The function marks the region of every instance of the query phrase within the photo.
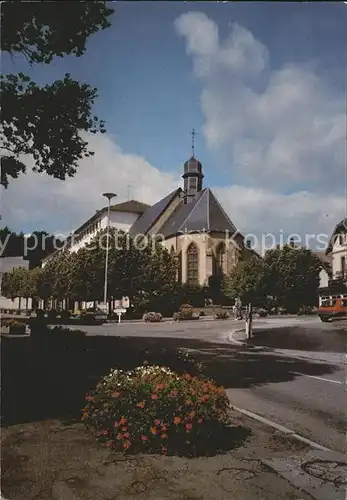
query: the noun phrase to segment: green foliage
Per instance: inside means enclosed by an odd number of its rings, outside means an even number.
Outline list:
[[[40,87],[24,73],[2,75],[0,85],[0,97],[2,104],[1,147],[3,151],[1,155],[1,184],[7,188],[10,178],[16,178],[26,171],[26,165],[22,162],[21,155],[31,155],[34,160],[33,171],[45,173],[61,180],[75,175],[79,160],[93,154],[87,147],[87,142],[80,137],[82,132],[105,132],[104,123],[90,112],[98,91],[85,83],[81,84],[66,74],[63,80],[56,80],[53,84]],[[3,3],[1,11],[1,42],[2,50],[12,55],[19,53],[25,56],[29,64],[40,63],[50,64],[54,56],[62,57],[67,54],[81,56],[85,53],[87,40],[92,34],[109,26],[108,18],[113,10],[106,7],[106,2],[64,2],[64,9],[59,2],[17,2],[9,1]]]
[[[17,297],[24,297],[31,293],[30,290],[31,283],[30,282],[30,272],[25,268],[19,267],[13,269],[9,272],[4,274],[2,281],[2,294],[6,297],[13,299]]]
[[[8,1],[3,3],[1,10],[1,23],[2,27],[1,38],[2,50],[13,55],[17,53],[24,54],[30,64],[37,63],[50,63],[55,55],[61,57],[68,55],[82,56],[86,50],[86,42],[89,36],[110,26],[107,18],[112,14],[113,10],[106,7],[106,3],[97,1],[91,2],[65,2],[62,9],[61,2],[30,2]]]
[[[239,296],[244,304],[251,302],[255,306],[259,306],[264,305],[268,293],[267,284],[267,269],[263,261],[253,257],[250,261],[241,261],[232,272],[231,275],[224,278],[223,287],[224,294],[234,300]]]
[[[320,261],[312,251],[305,248],[299,248],[288,245],[268,251],[263,260],[253,259],[249,261],[239,263],[231,275],[224,279],[224,293],[234,300],[238,296],[244,304],[251,302],[253,306],[269,308],[274,305],[283,307],[290,312],[297,312],[300,306],[312,306],[316,304],[317,298],[317,289],[319,285],[319,275],[322,265]]]
[[[322,264],[318,257],[309,250],[304,248],[293,247],[286,244],[283,248],[278,248],[270,250],[266,253],[264,261],[268,271],[268,283],[269,295],[276,297],[278,305],[280,305],[290,312],[297,312],[300,306],[314,306],[317,301],[317,290],[319,286],[319,273],[322,268]]]
[[[131,372],[113,371],[99,382],[95,390],[86,396],[87,403],[84,409],[82,418],[86,425],[105,446],[121,451],[143,451],[167,453],[174,453],[183,447],[192,448],[205,439],[212,437],[218,426],[228,422],[227,412],[229,401],[223,388],[218,387],[209,381],[188,375],[179,375],[167,368],[155,366],[142,366]]]
[[[121,297],[125,295],[130,296],[133,304],[142,308],[142,314],[149,309],[156,310],[158,304],[167,307],[170,300],[170,295],[175,286],[176,263],[165,248],[158,243],[154,243],[142,250],[136,247],[130,237],[124,233],[111,229],[111,235],[109,244],[108,281],[108,299]],[[37,289],[37,295],[43,299],[62,299],[69,298],[75,300],[97,301],[103,299],[104,285],[105,255],[105,232],[101,231],[90,244],[75,252],[61,251],[54,255],[40,271]],[[157,306],[152,308],[152,304]]]

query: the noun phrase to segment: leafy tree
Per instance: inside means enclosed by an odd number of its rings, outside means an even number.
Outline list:
[[[243,304],[251,302],[254,306],[263,307],[266,305],[268,293],[269,293],[267,280],[268,272],[266,264],[257,258],[253,258],[248,261],[240,261],[231,274],[225,277],[223,283],[223,293],[232,300],[238,297],[242,300]]]
[[[92,115],[91,109],[97,94],[97,90],[84,83],[73,80],[69,74],[51,84],[40,87],[24,73],[1,75],[0,88],[0,97],[2,105],[2,123],[0,128],[1,142],[1,184],[7,188],[10,178],[14,179],[26,171],[26,166],[21,159],[21,155],[31,155],[34,161],[33,171],[42,172],[62,180],[75,174],[79,160],[92,154],[86,141],[82,139],[81,132],[105,133],[104,122]],[[110,26],[108,18],[113,12],[103,1],[83,2],[54,1],[48,2],[7,1],[2,3],[1,14],[1,49],[13,56],[17,54],[23,54],[30,65],[37,63],[49,64],[55,56],[62,57],[66,55],[82,56],[86,50],[86,42],[91,35]]]
[[[29,279],[28,276],[29,271],[25,268],[21,267],[13,268],[13,269],[7,273],[4,273],[2,280],[2,292],[4,296],[13,300],[16,298],[19,298],[18,307],[19,311],[21,308],[21,300],[25,295],[27,288],[27,284]]]
[[[319,284],[319,275],[322,265],[319,259],[309,250],[305,248],[299,248],[292,245],[287,245],[267,251],[263,260],[254,259],[239,263],[231,275],[224,280],[224,293],[234,300],[238,295],[244,303],[250,302],[256,306],[267,307],[274,304],[285,308],[290,312],[297,312],[301,306],[315,306],[317,299],[317,291]]]
[[[317,299],[317,290],[319,286],[319,273],[322,268],[322,264],[318,257],[310,250],[305,248],[300,248],[290,245],[286,245],[281,248],[272,249],[267,252],[265,256],[264,261],[268,268],[267,286],[272,296],[276,297],[277,303],[285,308],[290,312],[296,312],[302,306],[312,306],[316,305]]]
[[[163,302],[168,297],[170,288],[175,283],[176,263],[167,250],[158,243],[150,241],[147,247],[142,249],[136,247],[129,235],[111,229],[111,235],[109,245],[108,282],[108,299],[121,297],[125,295],[131,296],[134,301],[140,303],[147,309],[154,301]],[[95,301],[102,301],[104,292],[105,250],[105,243],[106,231],[101,231],[88,245],[73,253],[67,253],[63,252],[50,260],[42,270],[42,275],[40,296],[45,298],[56,297],[62,298],[67,297],[74,300]]]

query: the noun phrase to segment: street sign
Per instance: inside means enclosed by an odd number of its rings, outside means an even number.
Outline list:
[[[117,307],[114,311],[118,316],[118,323],[122,322],[121,321],[121,317],[123,313],[126,313],[126,309],[125,308]]]

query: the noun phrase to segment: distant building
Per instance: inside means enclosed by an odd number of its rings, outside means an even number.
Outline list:
[[[320,286],[319,290],[321,301],[328,297],[334,296],[339,297],[343,296],[347,297],[347,219],[345,219],[336,225],[330,239],[328,247],[325,253],[327,258],[331,259],[331,272],[326,286]]]

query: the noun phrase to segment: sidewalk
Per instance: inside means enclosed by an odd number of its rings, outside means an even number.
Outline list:
[[[142,455],[123,455],[107,450],[96,443],[95,439],[86,433],[81,423],[64,425],[56,420],[18,425],[5,428],[2,434],[2,493],[6,499],[27,500],[107,500],[113,498],[120,500],[140,499],[161,500],[230,500],[276,500],[280,498],[284,500],[308,500],[313,497],[292,485],[273,470],[271,465],[264,465],[264,460],[284,459],[288,453],[298,453],[303,456],[307,453],[307,447],[301,443],[284,440],[280,434],[271,432],[254,422],[236,414],[234,424],[252,428],[252,434],[242,442],[231,444],[232,450],[224,454],[208,457],[190,458],[174,456]],[[339,497],[327,496],[335,499]]]

